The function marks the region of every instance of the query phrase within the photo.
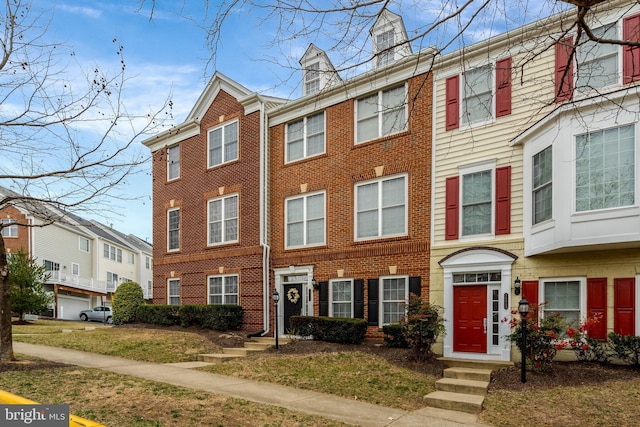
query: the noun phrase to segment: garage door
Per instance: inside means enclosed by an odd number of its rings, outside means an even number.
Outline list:
[[[63,296],[59,295],[58,300],[58,318],[63,319],[75,320],[79,320],[79,315],[80,311],[92,308],[90,307],[90,297],[84,298],[67,296]]]

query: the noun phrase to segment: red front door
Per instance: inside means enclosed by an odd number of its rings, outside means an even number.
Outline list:
[[[487,290],[486,286],[478,285],[472,286],[454,286],[454,303],[453,318],[454,316],[453,347],[454,351],[459,352],[465,352],[486,353],[487,349],[487,337],[486,333],[487,311]]]

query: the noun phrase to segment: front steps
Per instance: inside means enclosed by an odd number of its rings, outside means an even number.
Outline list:
[[[436,382],[436,391],[425,396],[425,402],[432,407],[475,414],[482,412],[484,400],[489,386],[492,371],[505,368],[514,365],[510,362],[498,362],[442,358],[438,359],[451,367],[444,370],[444,377]]]
[[[238,348],[223,348],[222,353],[200,354],[197,356],[197,360],[203,362],[215,364],[223,363],[227,361],[233,360],[247,356],[253,353],[263,351],[271,347],[275,346],[275,339],[268,337],[254,337],[244,343],[244,347]],[[287,339],[279,338],[279,345],[285,344],[290,341]]]

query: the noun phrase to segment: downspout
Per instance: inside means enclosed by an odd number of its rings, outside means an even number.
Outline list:
[[[264,336],[268,334],[270,330],[270,297],[269,286],[270,248],[268,244],[268,235],[267,230],[268,222],[267,218],[268,214],[268,181],[267,177],[268,171],[268,139],[267,134],[268,130],[266,109],[264,100],[260,99],[260,158],[259,171],[260,175],[259,180],[260,190],[259,194],[260,212],[259,211],[260,221],[259,225],[260,233],[260,244],[262,248],[263,291],[263,330],[259,335]]]

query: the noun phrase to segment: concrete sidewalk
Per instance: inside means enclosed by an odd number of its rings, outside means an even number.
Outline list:
[[[17,353],[88,368],[94,368],[179,386],[281,407],[359,426],[372,427],[390,426],[395,427],[422,427],[426,426],[441,427],[482,426],[475,415],[432,408],[425,408],[411,412],[371,404],[321,393],[274,384],[254,381],[192,370],[193,364],[157,364],[137,361],[54,347],[14,342],[13,349]]]

